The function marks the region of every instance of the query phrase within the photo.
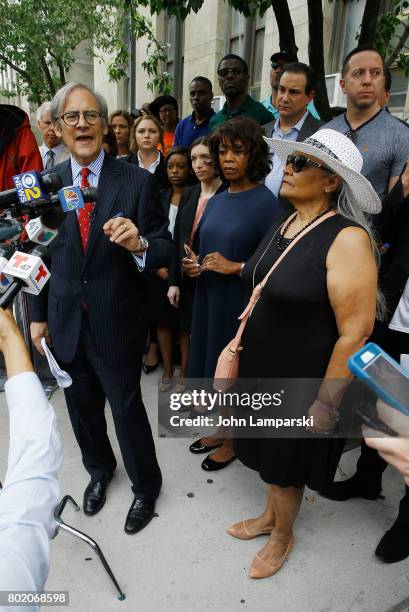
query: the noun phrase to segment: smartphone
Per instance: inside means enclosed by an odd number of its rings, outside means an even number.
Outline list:
[[[361,380],[382,400],[409,417],[409,372],[404,369],[389,355],[374,343],[369,343],[348,359],[348,364],[349,368],[354,375]]]

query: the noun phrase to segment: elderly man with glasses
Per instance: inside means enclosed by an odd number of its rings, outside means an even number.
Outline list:
[[[57,358],[71,375],[74,384],[64,391],[73,429],[81,451],[83,464],[92,478],[84,493],[84,512],[89,515],[97,513],[105,503],[107,486],[115,471],[116,461],[108,436],[104,410],[106,398],[111,408],[118,442],[135,497],[126,518],[125,531],[132,534],[143,528],[153,517],[155,504],[162,482],[150,426],[142,400],[140,386],[141,357],[146,336],[144,311],[145,283],[140,271],[168,266],[172,251],[172,246],[154,177],[147,171],[105,155],[102,145],[107,129],[107,108],[104,98],[81,83],[68,83],[56,93],[51,105],[51,116],[57,136],[62,137],[71,154],[69,159],[52,169],[63,178],[64,185],[91,186],[98,188],[97,201],[67,216],[51,246],[51,277],[47,294],[30,298],[31,334],[35,346],[42,353],[41,336],[52,344]]]
[[[222,109],[211,118],[209,125],[209,131],[211,132],[219,125],[230,119],[240,116],[250,117],[261,125],[263,125],[273,120],[272,114],[266,110],[262,104],[254,99],[248,94],[249,80],[249,72],[247,64],[242,58],[234,54],[228,54],[221,59],[217,71],[220,89],[225,97],[226,101]]]

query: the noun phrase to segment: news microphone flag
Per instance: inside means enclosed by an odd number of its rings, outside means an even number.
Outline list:
[[[58,191],[58,194],[60,201],[62,209],[67,213],[84,207],[84,200],[82,195],[81,188],[77,186],[69,186],[63,188]]]
[[[25,227],[28,237],[32,242],[46,246],[58,235],[58,230],[52,229],[43,224],[40,216],[39,218],[33,219],[28,222]]]
[[[3,274],[13,281],[19,279],[27,285],[22,287],[22,291],[35,295],[39,294],[47,282],[50,277],[50,273],[47,267],[43,262],[40,257],[27,253],[16,251],[3,270]]]
[[[16,190],[16,194],[20,205],[27,204],[35,206],[37,201],[47,199],[49,198],[43,190],[40,174],[34,171],[30,171],[12,177]]]

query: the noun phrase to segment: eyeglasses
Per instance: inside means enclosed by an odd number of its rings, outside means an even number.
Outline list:
[[[299,155],[295,156],[293,155],[289,155],[286,161],[286,165],[291,165],[295,173],[298,173],[308,167],[314,167],[321,168],[330,173],[334,173],[331,169],[324,165],[314,161],[304,156]]]
[[[98,123],[101,119],[103,117],[103,113],[96,111],[89,110],[89,111],[80,112],[78,111],[70,111],[61,115],[59,118],[68,126],[76,126],[80,119],[80,115],[82,114],[86,122],[90,125],[94,125]]]
[[[351,129],[346,132],[345,135],[348,138],[352,141],[352,143],[356,145],[357,141],[357,131],[351,128]]]
[[[224,68],[217,71],[218,76],[223,78],[227,77],[230,72],[233,76],[237,76],[243,73],[245,69],[237,67],[233,67],[235,68]]]
[[[275,70],[282,69],[284,68],[283,64],[276,62],[271,62],[271,68]]]

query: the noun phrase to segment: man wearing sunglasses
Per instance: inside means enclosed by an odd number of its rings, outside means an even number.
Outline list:
[[[56,356],[73,378],[73,384],[65,392],[68,411],[85,467],[91,479],[84,492],[84,513],[94,516],[105,504],[107,486],[115,471],[116,461],[108,436],[104,411],[105,401],[109,402],[125,467],[132,484],[134,498],[125,522],[125,531],[132,534],[143,528],[152,518],[162,482],[150,426],[142,400],[140,386],[141,359],[146,336],[145,309],[145,282],[140,272],[168,266],[172,253],[172,246],[155,179],[151,174],[132,164],[125,164],[104,153],[103,139],[108,130],[107,108],[104,98],[82,83],[68,83],[56,93],[51,105],[51,116],[57,136],[62,137],[71,154],[69,159],[53,168],[66,185],[98,187],[97,201],[68,214],[50,248],[52,274],[47,290],[29,300],[32,339],[38,351],[43,352],[40,341],[43,336],[52,345]]]
[[[315,75],[308,65],[299,62],[295,62],[287,65],[281,76],[278,88],[277,99],[278,115],[277,119],[263,126],[266,136],[284,140],[302,142],[325,124],[313,117],[308,110],[308,106],[314,96],[315,90]],[[284,173],[284,165],[277,155],[272,155],[272,169],[265,179],[265,184],[278,198]],[[284,209],[290,206],[283,198],[280,202]]]
[[[220,88],[226,99],[226,101],[222,109],[211,118],[209,125],[209,131],[212,132],[217,126],[234,117],[243,116],[249,117],[253,119],[261,125],[267,123],[273,119],[272,114],[259,102],[255,100],[248,94],[249,80],[249,73],[247,63],[240,57],[234,54],[227,54],[220,62],[217,71]]]
[[[270,113],[271,112],[276,120],[279,116],[279,112],[277,106],[277,95],[280,78],[288,64],[298,61],[296,56],[287,50],[283,50],[273,54],[270,58],[271,66],[270,76],[271,94],[261,102]],[[311,100],[308,105],[308,110],[312,116],[319,120],[321,119],[315,107],[313,100]]]

